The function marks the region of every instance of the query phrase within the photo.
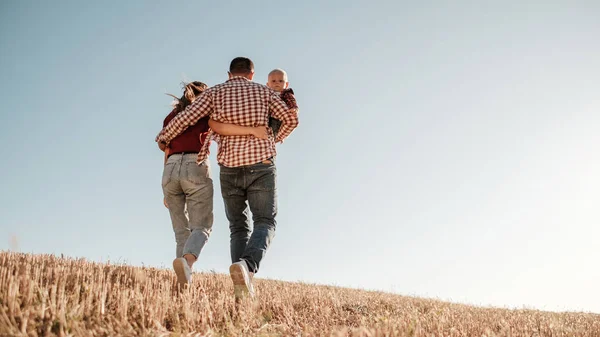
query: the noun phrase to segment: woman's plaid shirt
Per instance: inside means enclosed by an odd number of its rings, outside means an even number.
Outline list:
[[[165,128],[157,136],[156,140],[168,143],[188,127],[195,124],[201,117],[210,116],[216,121],[244,126],[268,126],[269,115],[283,122],[278,133],[278,141],[287,137],[298,125],[297,108],[289,109],[278,93],[263,85],[251,81],[243,77],[235,77],[227,81],[206,90],[191,104],[183,111],[173,118]],[[275,141],[272,137],[266,140],[259,139],[252,136],[219,136],[219,142],[217,160],[222,166],[235,167],[255,164],[276,156]],[[204,161],[208,156],[209,143],[211,138],[209,134],[198,156],[198,162]]]

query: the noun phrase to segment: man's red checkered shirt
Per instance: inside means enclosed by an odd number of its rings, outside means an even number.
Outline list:
[[[282,121],[277,141],[284,140],[298,125],[298,117],[296,109],[289,109],[278,93],[263,85],[251,81],[243,77],[235,77],[227,81],[206,90],[191,104],[182,112],[175,116],[159,134],[155,140],[168,142],[182,132],[188,127],[195,124],[202,117],[209,116],[216,121],[244,126],[267,126],[269,115]],[[275,141],[271,136],[266,141],[252,136],[225,136],[219,135],[219,139],[217,160],[222,166],[235,167],[255,164],[276,156]],[[198,162],[204,161],[208,156],[209,143],[211,138],[209,134],[198,156]]]

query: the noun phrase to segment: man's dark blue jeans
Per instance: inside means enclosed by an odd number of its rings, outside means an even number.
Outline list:
[[[276,168],[272,159],[257,164],[239,167],[220,167],[220,179],[221,189],[226,215],[229,221],[230,233],[230,246],[232,263],[239,262],[241,258],[246,261],[250,272],[256,273],[275,234],[277,209],[276,180]],[[253,229],[250,228],[248,210],[252,211]]]

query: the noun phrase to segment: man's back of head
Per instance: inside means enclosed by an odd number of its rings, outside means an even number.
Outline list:
[[[236,57],[231,61],[229,70],[229,74],[230,78],[234,76],[242,76],[252,80],[254,73],[254,65],[252,61],[248,58],[244,57]]]

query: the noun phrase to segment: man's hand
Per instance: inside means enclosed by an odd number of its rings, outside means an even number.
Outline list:
[[[253,127],[251,131],[251,135],[257,138],[265,140],[268,139],[269,136],[268,127],[264,126],[260,126],[256,127]]]
[[[156,142],[158,143],[158,146],[161,151],[165,151],[166,147],[167,149],[167,144],[164,142],[160,141]]]

